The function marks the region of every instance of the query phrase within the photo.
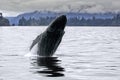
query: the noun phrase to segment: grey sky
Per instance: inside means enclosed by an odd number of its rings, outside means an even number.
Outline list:
[[[75,11],[88,12],[92,13],[101,12],[119,12],[120,10],[120,0],[1,0],[0,3],[0,11],[4,13],[5,16],[13,15],[17,15],[18,13],[27,12],[38,10],[42,10],[57,11]]]

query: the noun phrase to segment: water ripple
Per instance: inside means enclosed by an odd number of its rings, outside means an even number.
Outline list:
[[[37,70],[33,73],[41,74],[45,74],[45,76],[50,77],[60,77],[65,75],[61,72],[64,72],[64,68],[59,65],[61,63],[57,63],[61,61],[56,58],[58,57],[38,57],[35,59],[31,59],[33,60],[35,60],[31,63],[33,67],[32,68],[32,69],[36,69]]]

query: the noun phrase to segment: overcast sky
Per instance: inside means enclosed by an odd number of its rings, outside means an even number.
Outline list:
[[[37,10],[39,11],[42,10],[57,11],[74,11],[87,12],[91,13],[104,12],[119,12],[120,10],[120,0],[0,0],[0,12],[3,12],[4,16],[14,16],[20,14],[18,13],[29,12]]]

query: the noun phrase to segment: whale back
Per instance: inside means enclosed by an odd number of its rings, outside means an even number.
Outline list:
[[[39,41],[38,46],[38,50],[37,54],[41,56],[52,56],[54,52],[55,52],[59,45],[61,41],[64,34],[64,32],[62,33],[58,33],[56,34],[52,33],[48,33],[44,32],[44,34],[43,32],[41,38],[43,38]]]

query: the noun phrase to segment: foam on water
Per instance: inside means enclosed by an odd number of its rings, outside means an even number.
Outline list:
[[[38,43],[28,52],[30,53],[25,54],[25,57],[37,57],[38,56],[37,53],[38,47]]]

